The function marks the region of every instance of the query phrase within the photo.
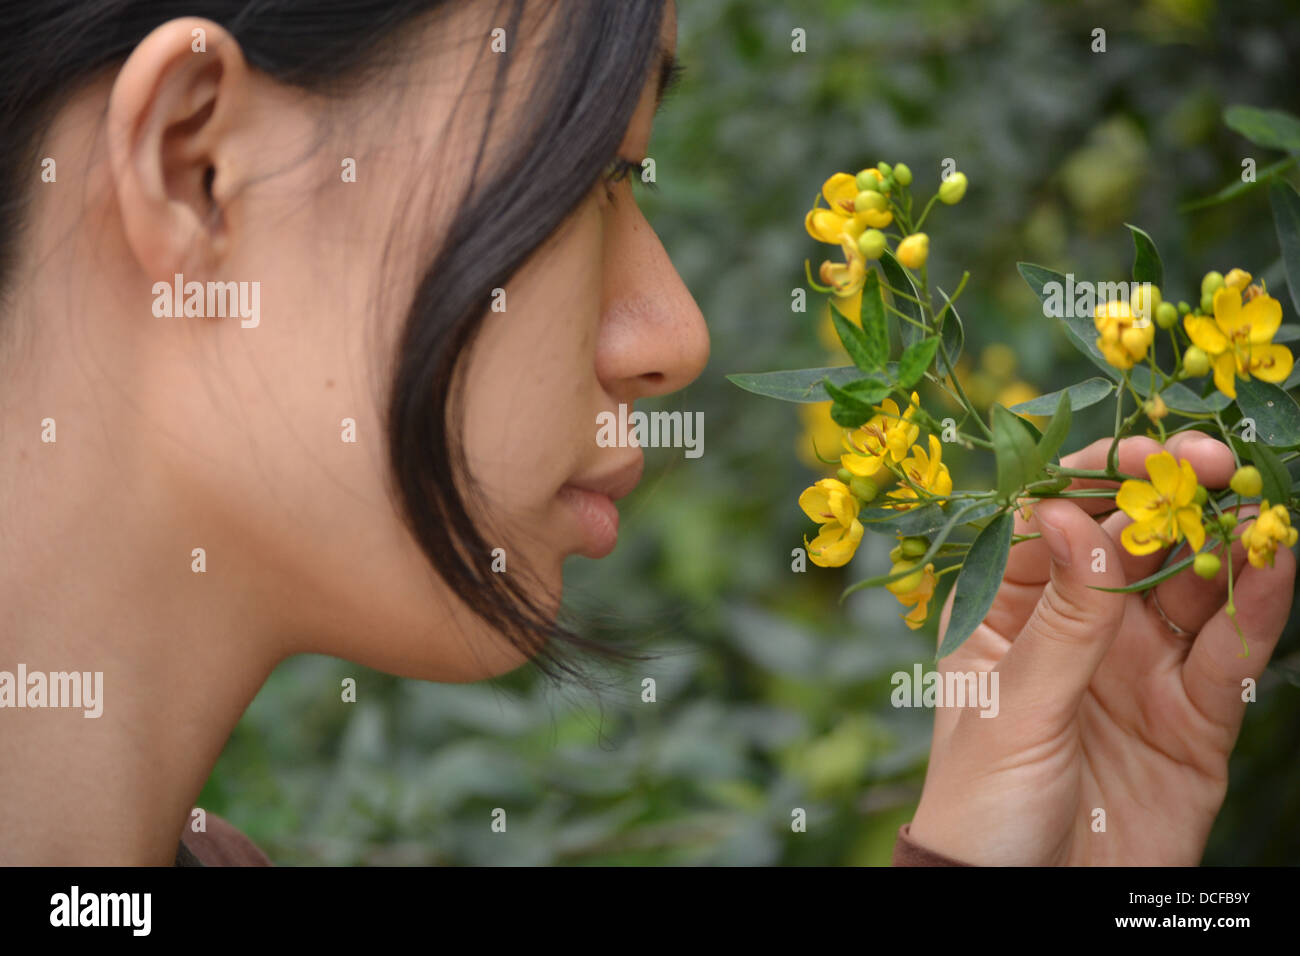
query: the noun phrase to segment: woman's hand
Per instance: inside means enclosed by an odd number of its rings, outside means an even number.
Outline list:
[[[1042,500],[1027,523],[1017,517],[1017,534],[1041,532],[1042,537],[1013,546],[1001,588],[984,622],[956,652],[939,662],[941,671],[998,671],[999,710],[994,718],[982,718],[977,709],[938,708],[928,774],[910,835],[920,845],[974,865],[1197,865],[1227,789],[1228,759],[1245,711],[1243,680],[1260,677],[1289,616],[1296,559],[1281,547],[1271,569],[1248,566],[1240,543],[1233,546],[1236,618],[1249,643],[1249,657],[1241,657],[1242,643],[1226,612],[1227,560],[1215,581],[1206,581],[1186,571],[1158,585],[1154,596],[1096,591],[1091,586],[1119,587],[1156,573],[1169,551],[1135,557],[1119,546],[1120,532],[1129,519],[1118,511],[1097,523],[1089,514],[1113,508],[1113,501],[1100,499]],[[1188,431],[1168,441],[1169,452],[1190,462],[1205,487],[1226,487],[1235,467],[1229,448],[1214,439]],[[1162,449],[1150,438],[1131,438],[1120,443],[1119,471],[1144,477],[1144,458]],[[1107,438],[1063,460],[1067,468],[1104,469],[1110,442]],[[1094,829],[1097,810],[1104,811],[1104,831]],[[951,595],[941,623],[941,638],[951,609]],[[1091,480],[1076,482],[1075,487],[1104,486]]]

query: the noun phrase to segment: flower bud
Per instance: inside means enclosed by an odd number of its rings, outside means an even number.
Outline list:
[[[1199,506],[1204,506],[1208,499],[1208,490],[1203,486],[1198,484],[1193,501]]]
[[[1156,322],[1159,327],[1163,329],[1170,329],[1177,323],[1179,316],[1179,309],[1169,302],[1161,302],[1156,310]]]
[[[1224,531],[1230,533],[1237,527],[1238,521],[1236,515],[1229,512],[1225,512],[1220,517],[1219,522]]]
[[[1213,293],[1203,293],[1200,303],[1200,313],[1207,315],[1213,315],[1214,311],[1214,300]]]
[[[912,174],[909,167],[901,162],[893,167],[893,175],[897,183],[905,187],[911,184],[912,180]]]
[[[925,554],[929,549],[930,543],[928,539],[922,536],[906,537],[900,542],[901,552],[906,558],[919,558]]]
[[[915,233],[904,239],[897,247],[896,257],[901,264],[910,269],[919,269],[924,265],[928,257],[929,247],[929,239],[926,233]]]
[[[1160,395],[1156,395],[1144,401],[1143,408],[1144,412],[1151,421],[1155,422],[1160,420],[1167,416],[1169,410],[1166,404]]]
[[[1197,346],[1190,346],[1184,354],[1183,359],[1183,368],[1189,376],[1198,377],[1207,374],[1210,368],[1210,362],[1209,355],[1204,350]]]
[[[1212,271],[1205,274],[1202,281],[1201,288],[1202,297],[1208,294],[1212,297],[1215,291],[1224,286],[1225,282],[1223,275],[1216,271]]]
[[[1238,268],[1234,268],[1224,277],[1223,286],[1241,291],[1245,289],[1250,283],[1252,277],[1250,273]]]
[[[1209,553],[1201,553],[1195,556],[1193,567],[1196,574],[1206,580],[1211,580],[1215,578],[1221,569],[1221,559],[1216,555]]]
[[[1191,305],[1185,301],[1180,301],[1177,307],[1178,313],[1185,316],[1191,312]]]
[[[1123,346],[1131,355],[1138,356],[1144,355],[1149,341],[1149,327],[1145,328],[1130,327],[1121,332],[1120,339]]]
[[[953,205],[959,202],[964,196],[968,182],[964,172],[955,172],[942,182],[938,191],[939,200],[947,205]]]
[[[1155,320],[1157,308],[1162,304],[1162,297],[1158,287],[1150,283],[1137,283],[1133,291],[1130,300],[1130,305],[1133,316],[1141,320],[1151,321]]]
[[[875,212],[882,211],[888,207],[889,203],[888,199],[878,191],[865,190],[858,193],[854,201],[854,208],[855,212],[871,211]]]
[[[858,249],[867,260],[874,260],[880,257],[886,246],[886,236],[878,229],[868,229],[862,233],[858,240]]]
[[[1253,466],[1243,466],[1235,472],[1230,482],[1231,489],[1242,497],[1255,497],[1260,495],[1262,491],[1262,477],[1258,469]]]
[[[847,485],[853,480],[854,476],[847,468],[839,468],[836,474],[837,479],[841,482]]]
[[[876,168],[882,177],[887,179],[892,174],[893,170],[889,164],[884,162],[879,162]]]
[[[879,491],[878,485],[869,478],[854,475],[849,483],[850,490],[854,496],[864,503],[868,503],[876,497]]]
[[[868,168],[858,172],[855,178],[857,187],[859,191],[879,191],[881,182],[883,178],[876,170]]]
[[[916,561],[903,560],[895,563],[891,568],[890,574],[896,574],[915,568],[913,572],[900,579],[885,585],[888,590],[896,594],[905,594],[919,588],[924,578],[924,569],[920,567]]]

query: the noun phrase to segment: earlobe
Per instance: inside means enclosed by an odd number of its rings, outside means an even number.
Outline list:
[[[220,206],[214,198],[214,184],[225,190],[240,174],[232,166],[238,154],[232,134],[243,116],[250,76],[236,40],[218,24],[198,18],[181,18],[159,26],[139,44],[121,68],[110,93],[107,120],[109,158],[125,235],[134,255],[146,274],[167,276],[188,266],[201,268],[223,257],[227,237]]]

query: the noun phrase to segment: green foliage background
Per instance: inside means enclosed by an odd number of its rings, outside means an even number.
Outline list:
[[[1300,24],[1295,4],[1157,0],[1076,3],[1005,0],[836,0],[799,4],[734,0],[680,0],[681,88],[659,118],[652,147],[660,190],[641,203],[711,325],[713,358],[699,382],[657,406],[705,412],[705,455],[692,460],[671,449],[648,450],[648,479],[626,502],[619,550],[600,564],[575,558],[568,572],[568,600],[590,634],[639,643],[658,659],[608,677],[611,687],[598,699],[579,689],[553,692],[529,668],[493,682],[455,686],[399,680],[324,658],[295,659],[276,672],[238,727],[199,802],[232,820],[282,864],[886,864],[897,827],[911,818],[923,776],[933,714],[889,706],[889,674],[931,662],[935,627],[908,633],[888,592],[865,591],[838,605],[844,584],[887,569],[889,541],[871,536],[849,569],[791,572],[791,551],[809,529],[794,500],[815,475],[793,455],[800,428],[794,407],[745,394],[723,380],[724,373],[824,365],[814,312],[791,313],[791,292],[829,251],[804,234],[802,220],[825,176],[886,160],[908,162],[924,195],[936,185],[942,159],[953,156],[972,184],[962,205],[935,213],[930,274],[950,290],[964,267],[975,273],[962,305],[970,355],[992,341],[1013,345],[1021,375],[1045,392],[1092,374],[1014,271],[1017,259],[1116,281],[1127,277],[1132,251],[1124,221],[1141,224],[1158,242],[1166,265],[1165,298],[1193,298],[1203,271],[1241,266],[1282,286],[1265,191],[1198,213],[1177,208],[1239,178],[1244,156],[1264,167],[1278,158],[1236,136],[1221,123],[1222,108],[1235,102],[1300,112]],[[1300,864],[1300,690],[1271,673],[1251,706],[1232,765],[1231,787],[1204,861],[1210,864]],[[961,487],[988,486],[992,461],[982,456],[953,462]],[[1106,412],[1078,412],[1068,451],[1107,429]],[[1300,673],[1294,627],[1278,655]],[[358,703],[340,703],[342,677],[358,679]],[[656,678],[658,702],[641,703],[641,678]],[[507,809],[508,833],[490,831],[492,808]],[[790,832],[793,807],[807,810],[807,833]],[[806,30],[808,53],[791,53],[792,28]],[[1090,51],[1095,27],[1107,30],[1107,52]]]

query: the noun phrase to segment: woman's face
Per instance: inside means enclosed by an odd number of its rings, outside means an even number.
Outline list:
[[[48,246],[59,258],[46,275],[87,275],[86,284],[47,285],[41,309],[64,313],[68,336],[32,324],[52,371],[48,393],[81,389],[111,423],[122,482],[133,482],[142,510],[121,515],[124,526],[179,554],[179,587],[240,604],[238,615],[279,655],[306,651],[332,654],[403,676],[458,681],[494,676],[523,660],[450,593],[406,529],[395,504],[384,421],[392,357],[417,280],[465,188],[496,62],[480,51],[493,26],[483,5],[462,4],[433,22],[429,42],[395,93],[382,84],[339,106],[278,86],[249,70],[218,28],[200,21],[174,21],[144,42],[110,86],[108,161],[90,173],[92,211],[102,217],[89,271],[68,268],[73,251],[49,231]],[[505,311],[489,313],[473,348],[462,357],[464,441],[469,471],[483,498],[471,515],[492,547],[504,548],[505,575],[530,569],[558,597],[566,556],[602,557],[613,545],[609,498],[630,491],[641,471],[641,450],[597,445],[597,415],[641,398],[678,390],[701,373],[709,344],[701,315],[625,182],[594,187],[560,230],[505,287]],[[260,283],[257,326],[232,318],[158,318],[152,314],[154,282],[195,279]],[[619,153],[632,161],[647,155],[660,79],[656,62]],[[528,71],[548,68],[520,29],[521,67],[505,96],[520,110],[528,109]],[[95,113],[91,99],[69,109],[63,134],[70,151]],[[492,121],[487,158],[512,135],[509,109]],[[675,11],[669,6],[661,39],[663,51],[675,48]],[[208,29],[204,56],[191,49],[195,23]],[[192,548],[205,548],[206,572],[192,575]],[[493,554],[470,556],[490,571]],[[219,226],[201,226],[217,207]]]

